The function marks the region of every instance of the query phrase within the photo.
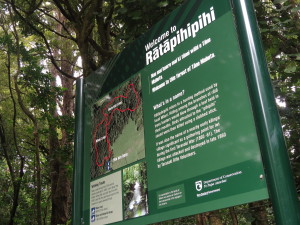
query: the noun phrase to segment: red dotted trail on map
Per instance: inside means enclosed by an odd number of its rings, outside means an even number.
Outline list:
[[[96,163],[98,167],[102,167],[105,163],[105,162],[110,160],[111,156],[112,156],[111,145],[109,138],[109,126],[112,120],[112,118],[114,114],[114,112],[118,111],[121,112],[129,111],[134,112],[138,108],[140,104],[140,100],[139,95],[135,89],[134,84],[129,84],[125,96],[121,95],[117,97],[115,97],[104,107],[102,111],[102,115],[104,116],[104,119],[98,124],[97,125],[93,135],[93,144],[94,148],[96,151]],[[105,139],[107,144],[108,152],[107,156],[104,157],[100,163],[99,161],[99,150],[97,144],[97,138],[96,136],[98,131],[101,126],[105,126]],[[137,102],[134,108],[129,108],[121,109],[117,107],[110,111],[108,110],[110,106],[114,106],[116,102],[120,102],[123,98],[127,99],[130,91],[133,91],[137,100]],[[109,112],[110,113],[106,113],[105,111]]]

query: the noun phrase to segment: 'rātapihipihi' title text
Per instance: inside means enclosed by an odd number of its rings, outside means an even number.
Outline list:
[[[180,30],[176,31],[177,30],[176,26],[173,26],[167,31],[157,38],[153,40],[145,45],[146,53],[146,65],[148,65],[159,58],[161,56],[169,52],[169,51],[174,52],[175,47],[186,40],[191,37],[195,38],[198,32],[205,27],[216,20],[215,15],[214,8],[210,7],[210,13],[203,13],[199,15],[197,20],[193,23],[188,23],[186,28],[181,28]],[[169,39],[170,34],[176,32],[176,35]]]

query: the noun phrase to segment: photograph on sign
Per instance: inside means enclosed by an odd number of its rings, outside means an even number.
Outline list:
[[[124,199],[124,215],[125,219],[135,218],[138,217],[143,216],[148,214],[148,210],[147,181],[147,176],[146,163],[142,161],[141,163],[133,165],[123,170],[123,189],[124,195],[123,193]]]

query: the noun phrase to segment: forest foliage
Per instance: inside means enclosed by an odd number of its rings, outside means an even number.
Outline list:
[[[160,19],[181,4],[184,0],[25,0],[0,0],[0,205],[0,225],[70,224],[71,212],[72,161],[74,129],[74,81],[81,76],[87,76],[98,68],[151,27]],[[299,194],[300,188],[300,39],[299,35],[300,25],[300,0],[253,0],[261,33],[280,116],[296,184]],[[165,222],[161,224],[274,224],[274,218],[270,201],[263,201]]]

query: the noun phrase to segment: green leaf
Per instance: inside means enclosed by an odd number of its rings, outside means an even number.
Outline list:
[[[288,56],[292,59],[299,61],[300,61],[300,53],[296,53],[298,54],[288,54]]]
[[[135,20],[138,20],[142,18],[142,11],[141,10],[137,10],[137,11],[132,12],[130,15],[131,18]]]
[[[300,6],[296,7],[292,9],[291,8],[291,12],[296,12],[300,10]]]
[[[294,62],[290,62],[290,64],[289,62],[284,70],[285,73],[292,73],[296,72],[297,66],[298,65]]]
[[[118,13],[122,14],[126,14],[128,11],[129,10],[125,7],[121,8],[118,10]]]
[[[274,0],[273,4],[281,4],[286,2],[288,0]]]
[[[262,33],[271,31],[269,30],[271,29],[260,29],[261,34]]]
[[[157,6],[162,8],[168,6],[168,1],[165,1],[158,3]]]

